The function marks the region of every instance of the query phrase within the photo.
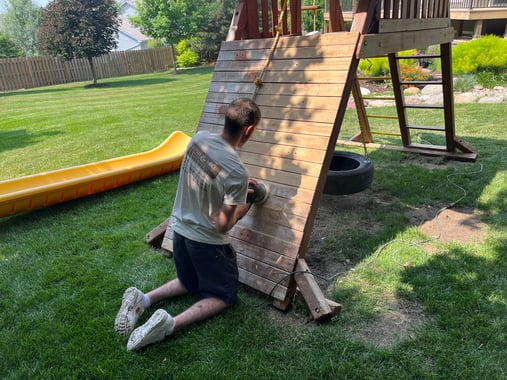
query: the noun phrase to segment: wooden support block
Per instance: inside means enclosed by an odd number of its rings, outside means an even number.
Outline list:
[[[168,225],[169,219],[166,219],[165,221],[160,224],[148,233],[146,234],[145,241],[149,244],[157,248],[160,248],[165,233]]]
[[[294,278],[301,294],[308,306],[312,315],[315,320],[323,320],[331,317],[341,310],[341,305],[334,302],[331,302],[325,298],[306,262],[304,259],[299,259],[296,268],[296,273],[294,274]]]

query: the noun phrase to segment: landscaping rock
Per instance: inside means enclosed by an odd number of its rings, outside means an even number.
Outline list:
[[[434,95],[441,94],[442,92],[442,86],[440,85],[426,85],[421,91],[422,94],[425,95]]]
[[[413,95],[417,95],[422,91],[419,88],[415,87],[409,87],[404,90],[404,94],[409,96]]]
[[[503,96],[486,96],[479,99],[478,103],[489,104],[495,104],[502,103],[504,99]]]
[[[457,93],[454,97],[454,102],[457,103],[474,103],[477,101],[478,97],[476,94],[470,92],[467,92],[463,93]]]

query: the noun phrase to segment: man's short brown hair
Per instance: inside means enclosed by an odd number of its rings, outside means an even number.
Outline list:
[[[238,98],[229,104],[225,116],[224,130],[231,135],[235,136],[243,131],[243,129],[251,125],[256,126],[259,122],[261,118],[261,112],[258,106],[253,100],[246,98]]]

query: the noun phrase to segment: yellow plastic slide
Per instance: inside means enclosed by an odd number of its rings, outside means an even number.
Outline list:
[[[155,176],[161,175],[179,169],[185,150],[190,139],[185,133],[177,131],[173,133],[159,146],[149,151],[112,159],[34,175],[4,181],[0,181],[0,218],[42,207],[83,197],[112,189]]]

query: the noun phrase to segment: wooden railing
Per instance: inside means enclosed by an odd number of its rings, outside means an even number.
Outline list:
[[[507,0],[450,0],[450,9],[466,9],[487,8],[492,8],[507,7]]]
[[[439,18],[444,18],[449,16],[449,0],[382,0],[378,2],[377,17],[379,19],[416,19]]]
[[[465,9],[486,8],[490,8],[507,7],[507,0],[448,0],[450,9]],[[341,7],[344,12],[355,12],[357,8],[357,4],[359,0],[341,0]],[[426,4],[433,4],[437,3],[437,1],[426,0]],[[405,3],[409,3],[409,1],[405,1]],[[401,3],[395,0],[394,2]],[[392,1],[388,2],[392,4]]]
[[[83,58],[70,61],[48,56],[0,59],[0,91],[8,91],[81,81],[87,81],[93,79],[88,60]],[[172,67],[173,63],[171,50],[168,46],[155,49],[113,52],[93,59],[99,79],[163,71]]]

